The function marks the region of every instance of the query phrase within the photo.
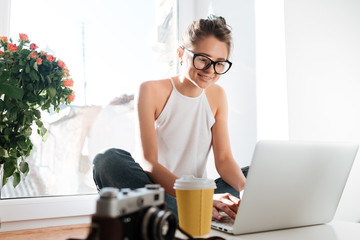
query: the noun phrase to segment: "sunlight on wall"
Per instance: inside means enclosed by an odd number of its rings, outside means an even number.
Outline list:
[[[161,27],[159,19],[163,22],[163,15],[155,17],[159,9],[156,4],[159,4],[157,0],[143,1],[140,8],[138,2],[106,0],[102,1],[91,0],[87,1],[83,0],[76,1],[66,0],[58,1],[36,0],[19,0],[11,2],[11,22],[10,35],[16,39],[18,38],[18,33],[27,33],[31,41],[36,43],[41,50],[49,51],[66,62],[74,81],[74,88],[76,95],[74,105],[107,104],[114,98],[126,94],[134,94],[137,90],[138,85],[143,81],[167,76],[170,67],[166,58],[164,62],[161,46],[157,42],[163,41],[168,37],[173,37],[171,33],[161,39],[160,34]],[[168,25],[168,31],[175,29]],[[173,47],[173,56],[176,51]]]
[[[286,36],[287,44],[288,85],[289,91],[289,125],[290,139],[296,140],[360,142],[360,59],[360,15],[360,2],[356,0],[335,0],[331,1],[323,0],[298,0],[296,1],[285,1]],[[341,220],[360,221],[360,154],[357,155],[336,215],[336,219]]]
[[[285,52],[284,7],[284,0],[269,1],[267,0],[255,0],[256,44],[256,73],[257,107],[257,136],[258,140],[266,139],[277,140],[288,140],[288,111]]]

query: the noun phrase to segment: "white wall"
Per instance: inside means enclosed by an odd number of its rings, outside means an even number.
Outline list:
[[[0,5],[0,36],[8,36],[9,32],[9,28],[10,10],[10,0],[1,0]]]
[[[233,49],[231,55],[231,60],[233,63],[232,69],[220,78],[219,84],[226,90],[229,106],[229,128],[231,145],[233,154],[240,166],[250,165],[253,152],[257,139],[256,103],[255,48],[255,21],[254,0],[213,0],[211,5],[214,14],[220,16],[224,16],[228,24],[232,27],[233,39]]]
[[[286,46],[289,111],[289,133],[291,139],[332,141],[347,141],[360,142],[360,4],[360,0],[285,0]],[[337,212],[336,219],[356,221],[360,221],[360,161],[359,154],[356,159]]]
[[[229,60],[233,62],[231,70],[223,76],[222,76],[218,83],[226,90],[229,107],[229,128],[231,145],[234,157],[240,166],[245,166],[250,164],[256,140],[256,92],[255,69],[255,33],[254,0],[199,0],[179,0],[179,11],[180,35],[184,32],[186,28],[191,22],[200,18],[206,18],[209,13],[224,17],[232,29],[234,47]],[[214,168],[212,159],[209,159],[208,174],[209,178],[218,176]]]
[[[286,70],[285,47],[284,4],[284,0],[254,0],[255,4],[256,60],[256,84],[257,116],[257,134],[258,140],[268,139],[273,140],[288,140],[288,113],[287,90]]]

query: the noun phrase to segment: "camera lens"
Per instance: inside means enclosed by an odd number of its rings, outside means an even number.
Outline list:
[[[155,207],[151,207],[145,214],[143,219],[142,228],[142,235],[145,240],[171,240],[174,238],[177,225],[176,219],[174,215],[169,211],[161,210]]]
[[[177,224],[176,221],[175,217],[170,211],[166,211],[160,210],[155,221],[156,225],[154,229],[156,230],[155,234],[153,234],[159,238],[157,239],[161,239],[168,240],[173,239],[173,238],[175,234]]]

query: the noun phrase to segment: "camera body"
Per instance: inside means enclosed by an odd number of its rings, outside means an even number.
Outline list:
[[[128,188],[119,189],[115,188],[108,188],[108,187],[101,189],[99,198],[97,202],[96,211],[96,216],[109,217],[123,217],[130,214],[138,212],[142,209],[153,206],[162,206],[164,203],[164,189],[155,183],[151,185],[146,185],[146,187],[132,190]]]
[[[132,189],[103,188],[100,192],[97,202],[96,211],[92,218],[92,224],[90,234],[88,239],[105,240],[120,240],[124,239],[129,240],[135,239],[154,240],[162,240],[173,239],[177,227],[176,218],[170,211],[166,211],[166,204],[164,198],[164,189],[157,184],[151,184],[141,188],[130,190]]]

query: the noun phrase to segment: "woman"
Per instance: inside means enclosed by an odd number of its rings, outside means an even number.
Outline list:
[[[230,147],[227,123],[227,116],[228,110],[225,92],[221,87],[215,84],[219,79],[221,75],[226,73],[232,65],[228,60],[232,45],[231,32],[223,17],[213,17],[199,20],[190,25],[177,51],[181,66],[180,74],[169,79],[165,79],[141,83],[137,101],[139,140],[140,155],[134,158],[141,164],[136,163],[128,152],[118,149],[111,149],[102,154],[98,154],[94,160],[94,179],[98,187],[140,188],[150,183],[158,183],[166,190],[165,199],[167,203],[167,208],[177,214],[175,192],[173,188],[175,180],[182,175],[193,175],[197,177],[206,177],[206,162],[211,146],[213,150],[216,168],[221,178],[216,180],[217,188],[214,195],[213,206],[213,216],[219,220],[223,217],[219,213],[220,209],[234,219],[240,202],[239,193],[243,188],[246,180],[242,171],[233,158]]]

